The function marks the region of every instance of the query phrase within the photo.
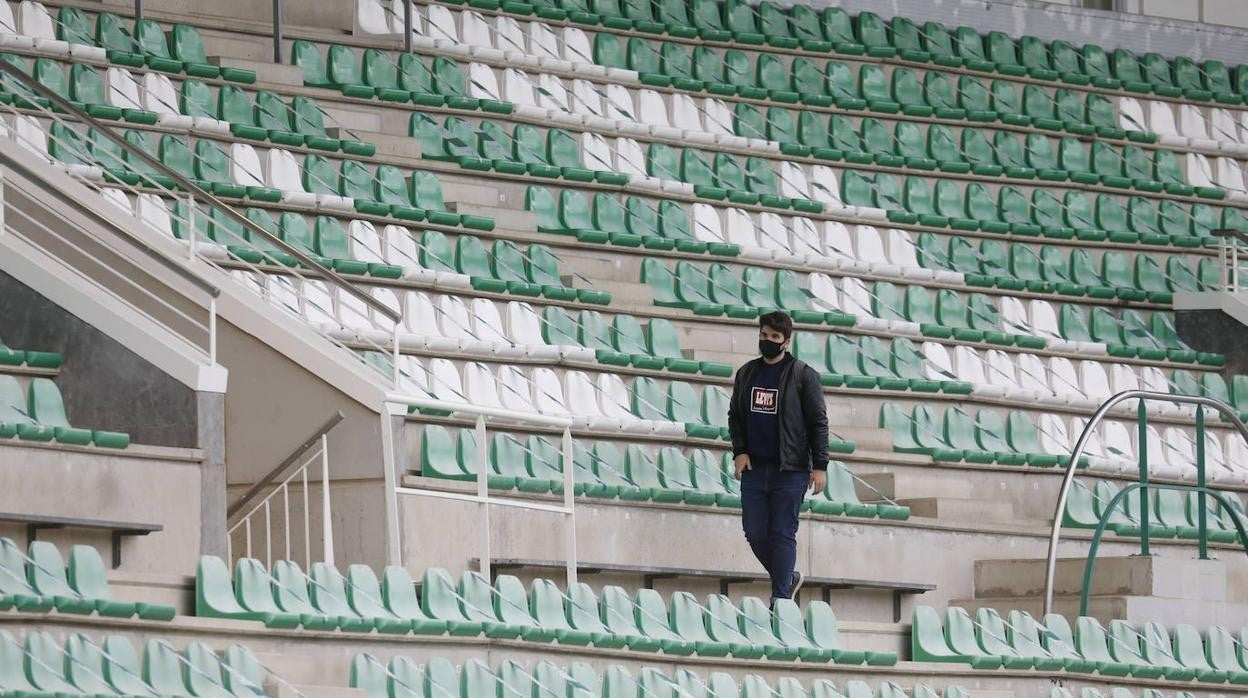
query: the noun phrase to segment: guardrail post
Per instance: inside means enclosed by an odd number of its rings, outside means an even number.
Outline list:
[[[487,448],[487,436],[484,415],[478,415],[475,427],[475,432],[477,451],[476,473],[477,477],[477,492],[479,497],[482,520],[481,533],[482,537],[479,570],[480,574],[487,579],[491,579],[490,512],[488,479]]]
[[[413,6],[412,8],[412,0],[404,0],[404,53],[412,53]]]
[[[0,167],[0,236],[3,236],[5,231],[5,170]]]
[[[329,462],[327,436],[322,433],[320,446],[321,452],[322,510],[323,524],[322,528],[323,540],[323,561],[332,566],[334,562],[334,550],[332,516],[330,491]]]
[[[1197,470],[1198,534],[1198,543],[1199,559],[1208,560],[1207,516],[1206,507],[1205,434],[1205,422],[1203,405],[1197,405],[1196,418],[1196,462]]]
[[[1141,542],[1141,556],[1150,556],[1149,535],[1149,506],[1147,430],[1147,412],[1145,399],[1140,397],[1137,410],[1139,450],[1139,479],[1141,486],[1139,493],[1140,500]]]
[[[564,516],[566,549],[565,554],[567,588],[570,589],[577,581],[577,543],[575,507],[573,444],[570,428],[564,428],[562,436],[563,483],[563,505],[567,512]]]
[[[282,64],[283,14],[282,0],[273,0],[273,40],[274,62],[278,64]]]

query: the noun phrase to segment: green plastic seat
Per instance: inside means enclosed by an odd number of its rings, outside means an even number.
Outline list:
[[[988,32],[984,40],[985,44],[985,58],[995,64],[996,71],[1006,75],[1015,76],[1021,76],[1027,73],[1027,69],[1022,64],[1019,57],[1018,48],[1010,37],[1004,33],[999,31]]]
[[[864,109],[868,106],[860,90],[859,83],[853,70],[849,65],[843,62],[834,60],[827,63],[824,70],[827,91],[837,106],[843,109],[851,110]]]
[[[1015,86],[1012,82],[1000,80],[993,80],[989,88],[992,109],[997,115],[1000,120],[1009,125],[1022,126],[1032,125],[1032,118],[1024,112],[1021,98]]]
[[[821,12],[819,18],[823,34],[827,41],[831,42],[837,52],[852,55],[863,55],[867,50],[857,39],[851,17],[843,8],[834,7],[832,8],[824,8]]]
[[[35,540],[30,543],[27,554],[30,560],[27,578],[32,588],[36,593],[52,602],[57,611],[64,613],[79,614],[91,614],[95,609],[95,601],[83,596],[70,586],[66,573],[66,567],[58,549],[51,542]]]
[[[860,94],[871,110],[884,113],[898,113],[901,109],[901,105],[893,100],[888,80],[880,67],[869,64],[860,66],[858,74],[858,85]]]

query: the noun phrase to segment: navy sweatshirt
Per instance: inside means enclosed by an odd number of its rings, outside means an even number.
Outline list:
[[[780,446],[777,410],[779,403],[778,389],[783,372],[792,360],[792,356],[786,353],[782,360],[774,364],[760,363],[752,378],[747,404],[749,409],[746,421],[748,451],[752,467],[778,467]]]

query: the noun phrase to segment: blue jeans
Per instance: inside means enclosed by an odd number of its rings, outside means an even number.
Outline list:
[[[755,556],[767,571],[771,579],[773,599],[790,598],[792,581],[797,552],[796,539],[799,523],[799,514],[809,485],[810,475],[808,471],[783,471],[775,467],[753,467],[743,472],[741,480],[742,523],[745,536]]]

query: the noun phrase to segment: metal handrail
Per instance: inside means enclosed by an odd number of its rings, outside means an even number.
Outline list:
[[[220,288],[214,285],[157,249],[121,226],[114,225],[88,208],[75,208],[76,212],[83,213],[92,217],[109,229],[113,233],[135,247],[149,258],[194,286],[214,299],[219,298],[221,292]],[[6,169],[15,171],[29,177],[35,177],[41,180],[45,178],[11,157],[8,153],[0,149],[0,159]],[[6,61],[4,66],[0,66],[0,70],[5,70],[9,65]],[[0,223],[4,217],[0,215]]]
[[[226,203],[149,154],[134,146],[115,133],[112,127],[94,118],[63,97],[8,62],[0,61],[0,72],[15,78],[27,87],[47,99],[61,112],[69,115],[93,128],[124,151],[135,157],[161,175],[170,179],[181,189],[187,192],[195,199],[224,212],[226,216],[243,226],[252,236],[256,236],[299,261],[302,266],[348,292],[376,312],[398,325],[403,321],[401,315],[360,289],[336,272],[323,266],[307,254],[251,221]]]
[[[235,514],[264,488],[275,480],[296,461],[298,457],[318,442],[321,437],[331,431],[345,417],[341,411],[336,411],[326,422],[305,440],[297,446],[273,469],[242,494],[239,499],[227,507],[227,520]]]
[[[1248,440],[1248,428],[1231,406],[1219,400],[1207,397],[1179,395],[1141,390],[1131,390],[1117,393],[1104,402],[1087,422],[1071,453],[1055,507],[1054,521],[1050,537],[1046,560],[1044,604],[1044,615],[1053,611],[1053,590],[1055,577],[1057,548],[1060,537],[1063,517],[1069,493],[1074,481],[1075,470],[1094,431],[1108,412],[1121,402],[1132,399],[1149,400],[1160,400],[1180,404],[1190,404],[1209,407],[1216,410],[1235,427],[1242,437]],[[1123,489],[1133,490],[1143,486],[1142,482]],[[1106,511],[1112,511],[1112,507],[1120,497],[1116,497]],[[1103,519],[1097,533],[1103,530],[1105,523]],[[1146,530],[1148,524],[1146,516],[1142,523]],[[1203,443],[1198,440],[1197,447],[1203,450]],[[1217,499],[1217,492],[1208,492]],[[1146,462],[1142,453],[1140,460]],[[1199,486],[1203,490],[1203,479]]]

